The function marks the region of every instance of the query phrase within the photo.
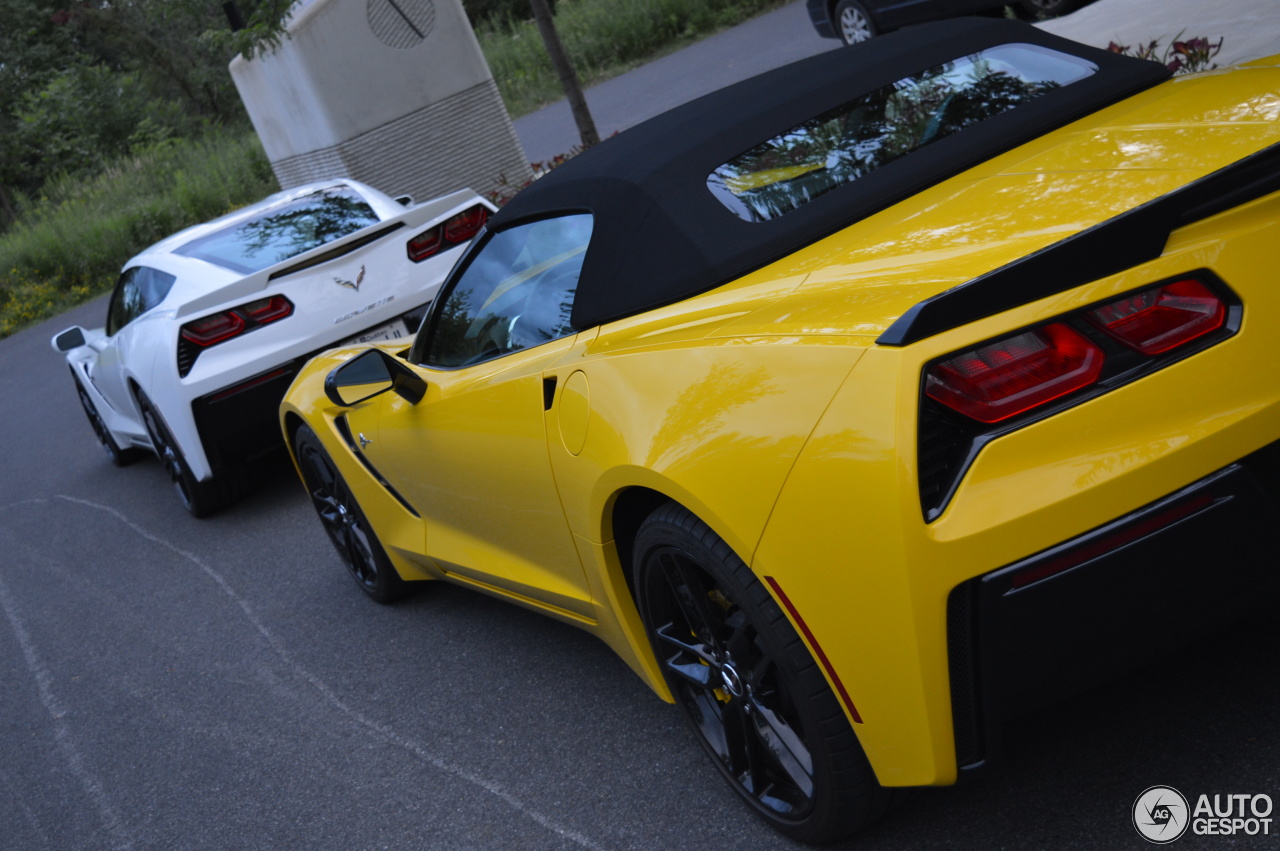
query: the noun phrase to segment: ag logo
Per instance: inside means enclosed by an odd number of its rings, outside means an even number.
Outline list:
[[[358,291],[365,276],[365,268],[363,265],[354,281],[344,280],[335,276],[333,279],[338,285]]]
[[[1174,788],[1165,786],[1154,786],[1145,790],[1134,802],[1132,814],[1133,824],[1142,837],[1155,844],[1168,844],[1180,838],[1188,827],[1190,814],[1186,798]]]

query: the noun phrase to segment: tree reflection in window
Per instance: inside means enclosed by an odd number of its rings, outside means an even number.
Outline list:
[[[252,219],[226,227],[181,246],[176,253],[199,258],[247,274],[260,270],[341,238],[380,221],[376,213],[359,194],[350,189],[341,188],[317,192],[266,210]]]
[[[454,367],[482,362],[508,353],[536,346],[573,333],[569,320],[585,254],[592,230],[592,215],[576,214],[537,221],[507,229],[490,236],[446,295],[431,323],[425,360],[417,351],[410,355],[433,366]]]
[[[707,185],[727,207],[744,220],[758,221],[776,218],[831,190],[855,180],[918,149],[1094,73],[1097,66],[1075,57],[1030,44],[999,46],[948,62],[881,88],[813,118],[749,150],[712,172]]]

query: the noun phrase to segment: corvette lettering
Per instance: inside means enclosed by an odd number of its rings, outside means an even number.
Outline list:
[[[369,311],[386,304],[394,300],[394,296],[389,296],[385,298],[365,306],[357,310],[335,318],[333,324],[337,324],[363,314]]]

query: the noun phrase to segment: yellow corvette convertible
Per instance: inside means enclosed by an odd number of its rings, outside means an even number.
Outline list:
[[[1274,530],[1280,505],[1280,58],[1174,80],[1162,66],[1066,42],[1015,22],[972,20],[920,27],[801,62],[712,94],[612,138],[537,181],[494,216],[450,274],[413,343],[335,350],[312,360],[284,399],[280,421],[322,523],[361,588],[385,603],[419,580],[450,580],[546,614],[599,635],[661,696],[678,704],[701,744],[745,803],[786,835],[814,843],[844,836],[885,812],[902,787],[950,784],[998,755],[1004,719],[1169,651],[1280,591]]]

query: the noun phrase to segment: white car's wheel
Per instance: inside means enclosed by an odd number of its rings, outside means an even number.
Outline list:
[[[838,33],[845,44],[850,45],[867,41],[878,34],[878,29],[865,8],[856,0],[840,0],[835,9],[835,21]]]
[[[144,451],[131,447],[122,448],[106,426],[90,396],[75,374],[73,368],[72,373],[79,399],[94,432],[107,456],[115,466],[121,467],[133,463],[143,456]]]
[[[202,481],[196,479],[161,415],[147,397],[139,393],[138,403],[156,455],[172,481],[181,502],[194,517],[205,517],[237,498],[244,490],[241,476],[216,477]]]

